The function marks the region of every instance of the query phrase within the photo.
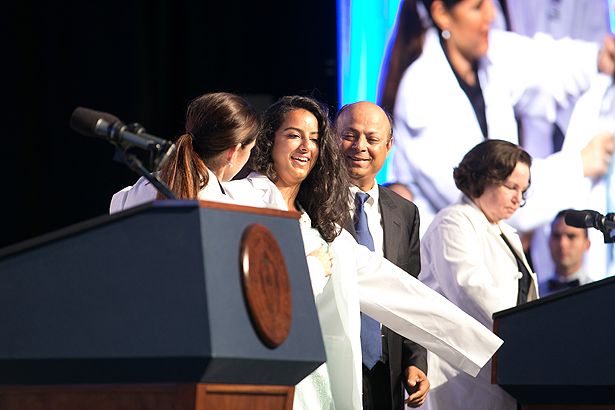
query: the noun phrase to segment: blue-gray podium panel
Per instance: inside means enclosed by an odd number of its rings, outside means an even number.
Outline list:
[[[615,404],[615,356],[612,351],[615,344],[615,278],[609,278],[552,295],[521,306],[494,313],[494,331],[505,341],[494,357],[493,377],[495,382],[523,404]]]
[[[325,361],[325,354],[306,263],[298,220],[274,215],[249,207],[208,207],[195,201],[157,201],[119,214],[97,218],[0,251],[0,384],[191,382],[278,385],[294,385]],[[252,223],[264,224],[276,237],[287,265],[292,293],[292,323],[288,339],[272,350],[263,344],[253,328],[243,295],[239,263],[240,243],[243,230]]]

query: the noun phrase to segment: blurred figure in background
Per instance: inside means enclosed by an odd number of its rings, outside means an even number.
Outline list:
[[[555,267],[553,276],[547,280],[540,282],[540,295],[545,296],[552,293],[585,284],[592,281],[582,268],[584,255],[590,247],[590,242],[588,236],[588,230],[585,228],[578,228],[567,225],[564,220],[567,210],[559,212],[551,224],[549,243],[550,254]]]
[[[573,152],[588,142],[588,133],[601,133],[605,135],[611,135],[615,130],[615,87],[612,76],[598,75],[593,80],[590,89],[579,99],[572,114],[568,131],[562,150],[564,152]],[[584,262],[584,270],[592,279],[596,280],[615,275],[615,248],[613,243],[605,244],[603,234],[599,231],[592,228],[589,232],[589,237],[593,245],[589,250]],[[615,212],[615,179],[613,163],[609,169],[606,175],[598,179],[587,179],[586,184],[591,187],[589,195],[579,196],[575,209],[592,209],[604,214]]]
[[[388,182],[381,185],[388,188],[391,190],[409,201],[413,201],[413,195],[409,187],[405,184],[398,182]]]
[[[599,45],[610,31],[609,0],[534,0],[529,8],[526,0],[507,0],[502,2],[506,7],[502,14],[507,14],[509,24],[500,27],[526,36],[539,37],[548,35],[556,39],[568,38],[586,41]],[[564,144],[568,149],[581,150],[589,141],[591,137],[600,133],[612,133],[615,127],[595,127],[598,122],[595,115],[585,116],[579,125],[579,114],[575,115],[576,124],[569,136],[568,130],[574,106],[558,107],[555,122],[540,117],[524,116],[520,118],[520,131],[521,145],[535,158],[544,158],[553,153],[561,150]],[[531,260],[541,279],[547,279],[541,275],[548,275],[555,270],[548,246],[551,223],[546,223],[534,230],[530,245]],[[604,278],[612,264],[606,254],[607,251],[611,252],[612,245],[603,246],[600,232],[590,231],[589,235],[595,240],[596,245],[590,249],[584,263],[585,271],[596,279]],[[577,203],[574,207],[596,209],[603,213],[607,212],[604,191],[604,177],[587,182],[593,187],[589,198],[578,197],[582,202]],[[599,78],[593,78],[591,89],[595,89]],[[602,100],[601,96],[592,98]],[[537,104],[541,100],[537,96]]]
[[[508,29],[516,33],[531,37],[548,35],[556,39],[568,38],[590,42],[599,46],[609,31],[609,23],[608,0],[533,0],[530,8],[526,0],[505,0],[510,25]],[[535,158],[544,158],[561,149],[568,126],[573,104],[564,109],[558,109],[556,118],[554,122],[545,121],[545,119],[528,116],[521,117],[521,126],[522,146]]]
[[[438,211],[456,201],[460,194],[449,172],[470,148],[485,139],[498,138],[515,143],[519,142],[516,115],[528,115],[554,121],[557,108],[569,106],[589,85],[590,79],[598,70],[613,74],[615,50],[614,39],[606,39],[601,51],[591,44],[564,39],[557,42],[549,38],[533,39],[489,28],[495,16],[492,0],[424,0],[424,6],[436,27],[424,30],[414,1],[406,0],[401,5],[396,30],[384,69],[381,97],[383,107],[393,110],[396,138],[390,177],[410,185],[423,220],[428,223]],[[531,195],[534,200],[516,214],[511,223],[524,232],[549,222],[561,207],[573,206],[577,197],[587,195],[589,188],[584,178],[598,179],[608,171],[614,146],[612,135],[598,135],[577,152],[561,152],[534,163]]]

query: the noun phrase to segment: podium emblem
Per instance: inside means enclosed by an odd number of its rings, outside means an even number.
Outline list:
[[[270,348],[275,348],[285,341],[289,334],[292,318],[292,304],[289,277],[285,261],[277,241],[269,229],[260,224],[252,224],[245,229],[241,239],[240,260],[240,270],[242,277],[244,296],[253,327],[263,343]]]

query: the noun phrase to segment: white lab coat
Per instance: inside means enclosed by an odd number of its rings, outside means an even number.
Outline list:
[[[155,200],[158,192],[154,186],[142,176],[134,185],[126,187],[114,194],[111,201],[109,213],[111,214]],[[229,198],[221,191],[216,175],[208,169],[209,183],[198,193],[198,198],[202,200],[207,200],[221,202],[229,202]]]
[[[532,36],[538,33],[546,33],[558,39],[567,37],[601,44],[604,36],[608,33],[608,0],[532,0],[531,7],[528,7],[527,0],[507,0],[506,4],[511,24],[511,30],[522,35]]]
[[[483,213],[471,200],[464,196],[461,202],[446,208],[438,213],[421,241],[421,257],[423,268],[420,277],[421,281],[440,293],[467,313],[489,328],[493,328],[492,313],[516,306],[520,271],[514,256],[499,234],[504,234],[525,264],[527,271],[532,272],[522,251],[521,242],[514,229],[505,223],[491,224]],[[425,407],[431,410],[464,409],[473,410],[516,409],[516,401],[498,386],[491,384],[491,364],[486,365],[476,378],[468,377],[434,355],[428,354],[429,376],[432,387]],[[536,299],[538,295],[537,277],[531,272],[532,281],[528,295],[528,301]]]
[[[394,147],[389,177],[412,186],[424,226],[428,226],[435,213],[456,201],[460,194],[454,184],[452,170],[469,150],[484,139],[472,106],[458,83],[439,42],[437,32],[432,29],[427,32],[422,55],[405,71],[399,86],[394,112]],[[478,75],[485,102],[489,137],[519,143],[515,112],[530,116],[543,117],[552,122],[558,107],[567,106],[574,96],[580,95],[589,85],[590,77],[596,72],[597,48],[591,44],[569,40],[554,41],[546,36],[532,39],[508,32],[491,30],[489,52],[479,63]],[[582,161],[579,152],[567,152],[553,155],[532,165],[532,183],[528,205],[516,213],[512,222],[519,230],[529,230],[549,220],[561,207],[565,207],[580,191],[589,189],[583,178]]]
[[[444,298],[382,257],[358,244],[348,232],[343,231],[330,245],[333,256],[333,272],[322,287],[323,271],[316,264],[309,265],[313,286],[316,282],[323,290],[314,289],[327,356],[327,368],[333,400],[337,409],[360,409],[362,385],[359,312],[363,311],[396,332],[434,352],[459,369],[474,376],[501,344],[501,340],[483,326],[460,310]],[[273,207],[280,209],[288,209],[279,191],[269,179],[253,172],[246,179],[223,184],[226,192],[235,200],[246,205]],[[301,225],[306,253],[322,244],[322,239],[315,229]],[[295,406],[308,409],[307,403],[318,403],[318,398],[308,396],[320,393],[305,379],[301,384],[310,386],[310,392],[298,391],[301,401],[295,400]],[[346,324],[342,327],[336,324],[340,320]],[[324,375],[318,373],[319,380]],[[325,396],[325,406],[329,398]]]

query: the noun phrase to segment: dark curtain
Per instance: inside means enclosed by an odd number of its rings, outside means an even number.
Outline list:
[[[3,182],[0,186],[3,221],[0,225],[0,247],[106,213],[111,195],[138,178],[123,165],[112,161],[114,148],[105,141],[83,137],[70,130],[68,123],[72,111],[78,105],[109,112],[126,122],[139,122],[152,134],[171,140],[182,133],[185,108],[191,99],[205,92],[226,91],[244,95],[260,109],[283,94],[311,94],[335,108],[337,104],[335,2],[324,0],[310,2],[189,1],[153,0],[37,2],[26,0],[2,6],[2,45],[4,81],[2,101],[2,141],[0,148]]]

